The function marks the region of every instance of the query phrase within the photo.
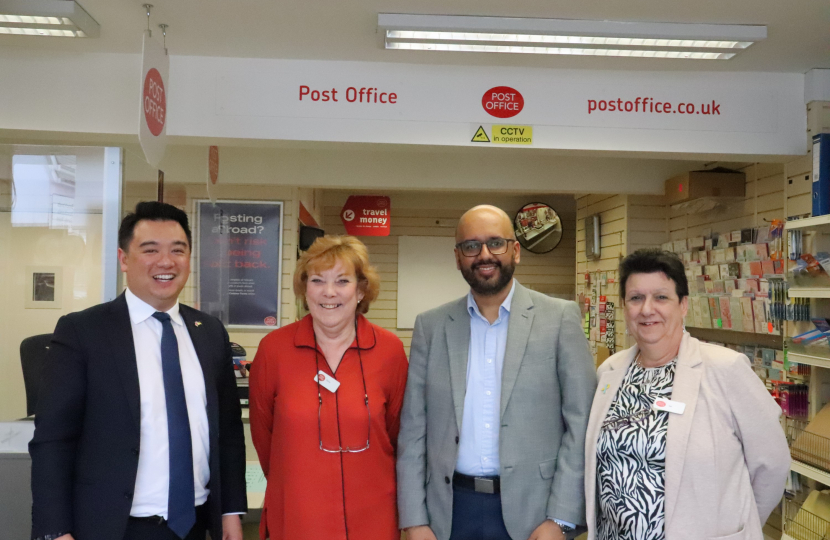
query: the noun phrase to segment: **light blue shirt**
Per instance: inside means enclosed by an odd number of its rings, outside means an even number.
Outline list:
[[[466,379],[467,385],[465,397],[456,471],[471,476],[494,476],[500,474],[499,448],[500,401],[502,374],[508,329],[510,308],[515,288],[515,281],[508,295],[500,307],[497,320],[491,324],[481,313],[471,293],[467,297],[467,306],[471,322],[471,330]]]
[[[470,291],[467,296],[467,308],[470,315],[471,325],[470,343],[467,362],[466,389],[456,471],[471,476],[496,476],[500,474],[499,443],[501,382],[509,323],[509,316],[515,285],[515,279],[510,292],[500,307],[498,318],[491,324],[480,311]],[[574,524],[548,516],[561,526],[573,528]]]

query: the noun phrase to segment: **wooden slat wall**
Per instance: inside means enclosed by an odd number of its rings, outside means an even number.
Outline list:
[[[657,247],[668,241],[669,219],[669,213],[663,196],[630,195],[627,197],[628,203],[627,217],[628,241],[626,254],[630,254],[639,249],[644,248]]]
[[[577,293],[585,292],[585,272],[610,271],[618,269],[620,256],[625,254],[628,240],[627,211],[628,195],[603,195],[586,195],[577,198],[577,213],[576,236],[577,243],[576,262],[576,279]],[[584,218],[596,214],[600,214],[600,231],[601,259],[594,261],[588,261],[585,252],[585,241]],[[615,305],[616,337],[618,348],[625,348],[625,326],[624,317],[619,300],[618,284],[608,284],[601,292]],[[594,343],[592,349],[596,348]]]
[[[280,186],[225,184],[219,183],[211,188],[213,194],[219,199],[283,201],[284,218],[281,318],[281,325],[289,324],[295,320],[296,306],[292,287],[293,273],[296,261],[297,232],[297,188]],[[196,221],[194,200],[208,198],[205,184],[171,184],[165,186],[165,201],[184,209],[188,214],[195,243],[197,233],[195,229]],[[151,183],[127,181],[125,186],[124,205],[125,212],[131,211],[140,200],[156,200],[156,185]],[[236,330],[229,332],[230,339],[245,348],[249,359],[253,359],[260,341],[269,331]],[[191,264],[191,276],[180,296],[181,303],[196,306],[196,285],[198,281],[198,265],[194,255]]]
[[[391,236],[385,237],[360,237],[368,247],[372,263],[377,267],[381,277],[381,295],[372,306],[367,316],[373,322],[395,333],[402,339],[408,354],[412,333],[411,329],[397,329],[397,298],[398,236],[436,236],[453,237],[458,220],[466,210],[478,204],[495,204],[512,216],[524,203],[540,201],[550,204],[559,214],[564,225],[563,238],[558,247],[548,254],[537,255],[524,250],[514,276],[525,286],[544,293],[574,299],[575,231],[571,225],[575,219],[576,211],[573,198],[564,196],[479,196],[466,193],[445,193],[437,194],[409,192],[372,193],[391,196],[392,222]],[[340,218],[340,211],[348,196],[355,192],[326,191],[323,226],[328,234],[346,234]]]
[[[812,187],[811,179],[812,158],[809,154],[785,164],[786,184],[786,217],[793,217],[812,213],[811,191]]]
[[[608,272],[617,270],[622,257],[638,249],[648,247],[657,247],[668,240],[668,211],[663,196],[635,195],[586,195],[577,198],[577,266],[576,283],[578,292],[586,292],[584,277],[586,272]],[[584,228],[584,217],[600,213],[601,259],[597,261],[588,261],[585,255]],[[604,285],[602,292],[608,301],[613,302],[615,306],[616,335],[617,351],[628,347],[624,315],[619,295],[619,283]]]

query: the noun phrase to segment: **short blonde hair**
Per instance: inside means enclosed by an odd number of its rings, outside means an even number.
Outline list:
[[[370,304],[377,299],[380,287],[380,278],[375,268],[370,265],[367,247],[358,239],[352,236],[342,235],[328,235],[317,239],[307,251],[302,254],[295,269],[293,285],[295,296],[302,298],[306,309],[308,309],[306,297],[308,275],[331,269],[339,262],[353,269],[358,281],[358,290],[363,293],[363,298],[357,307],[357,312],[365,314],[369,309]]]

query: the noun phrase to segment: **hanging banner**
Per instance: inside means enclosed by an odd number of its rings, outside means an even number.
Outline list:
[[[389,236],[391,229],[391,202],[389,197],[383,196],[350,196],[341,211],[341,219],[345,227],[347,234],[354,236]]]
[[[147,161],[152,167],[157,167],[165,153],[167,141],[167,99],[169,64],[169,58],[164,47],[152,38],[145,31],[143,43],[143,54],[140,99],[139,128],[139,140]]]
[[[198,237],[197,242],[199,309],[217,317],[229,328],[275,327],[279,325],[281,299],[283,202],[217,201],[215,205],[209,201],[196,201],[197,207]]]
[[[209,169],[209,177],[211,184],[215,185],[217,183],[219,175],[219,151],[218,146],[210,146],[209,149],[208,163]]]

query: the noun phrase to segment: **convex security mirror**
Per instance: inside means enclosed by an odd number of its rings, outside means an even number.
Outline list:
[[[550,252],[560,243],[562,236],[562,226],[561,219],[553,208],[544,203],[535,202],[526,204],[518,211],[514,220],[514,228],[516,236],[523,248],[533,253],[540,254]]]

